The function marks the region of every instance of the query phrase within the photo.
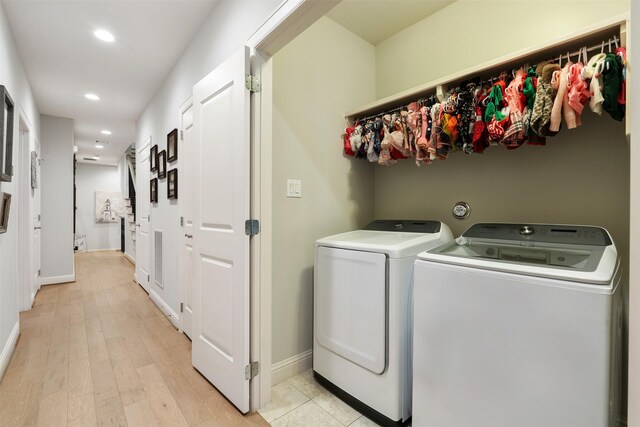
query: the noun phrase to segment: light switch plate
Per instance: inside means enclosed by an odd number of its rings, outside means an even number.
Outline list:
[[[286,193],[288,198],[301,198],[301,180],[287,179],[287,193]]]

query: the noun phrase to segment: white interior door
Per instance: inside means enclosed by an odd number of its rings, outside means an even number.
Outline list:
[[[136,202],[136,281],[149,293],[149,277],[151,244],[150,235],[150,156],[151,138],[149,138],[138,152],[136,158],[138,163],[136,167],[136,179],[137,183]]]
[[[40,191],[41,183],[40,179],[41,175],[40,171],[41,155],[40,145],[37,139],[34,143],[34,150],[36,154],[35,168],[35,172],[37,183],[36,188],[31,191],[32,222],[34,226],[32,237],[33,239],[32,274],[32,280],[33,294],[35,294],[40,287],[41,263],[41,195]]]
[[[196,142],[197,164],[195,184],[194,246],[195,284],[192,360],[194,366],[210,381],[244,414],[249,411],[249,381],[244,375],[249,362],[249,237],[245,235],[244,224],[249,217],[250,175],[250,137],[249,108],[250,94],[245,87],[245,77],[249,72],[249,49],[245,48],[234,55],[194,86],[194,138]]]
[[[179,168],[179,188],[187,189],[179,194],[179,201],[183,222],[183,234],[181,247],[182,257],[183,308],[181,313],[182,329],[187,336],[192,337],[193,301],[194,256],[193,252],[194,218],[194,202],[195,176],[193,165],[197,164],[193,135],[193,103],[191,97],[180,110],[181,140],[179,147],[179,160],[181,164],[187,166]]]

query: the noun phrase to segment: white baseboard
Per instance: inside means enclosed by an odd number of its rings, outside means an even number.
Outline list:
[[[166,304],[158,294],[152,290],[149,290],[149,296],[150,298],[176,328],[180,330],[180,319],[179,315]]]
[[[75,272],[74,274],[61,276],[43,277],[40,278],[40,285],[44,285],[61,284],[66,283],[75,282]]]
[[[124,254],[123,252],[124,257],[132,264],[135,266],[135,259],[125,252]]]
[[[292,377],[308,370],[312,368],[312,350],[307,351],[293,356],[280,362],[278,362],[272,365],[272,375],[271,377],[272,387]]]
[[[0,381],[1,381],[5,373],[10,361],[16,346],[19,335],[20,330],[19,326],[19,322],[16,322],[11,333],[0,354]]]

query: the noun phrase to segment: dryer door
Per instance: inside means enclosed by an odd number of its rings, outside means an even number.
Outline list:
[[[387,288],[387,257],[383,254],[323,247],[319,247],[316,254],[315,309],[315,333],[319,344],[337,354],[377,374],[384,372],[386,365],[387,312],[386,308]]]

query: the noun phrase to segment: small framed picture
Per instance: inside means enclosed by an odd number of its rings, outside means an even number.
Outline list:
[[[165,178],[166,176],[166,169],[167,165],[166,156],[166,151],[164,150],[160,152],[159,152],[157,156],[157,168],[158,178]]]
[[[12,159],[14,124],[14,104],[4,85],[0,85],[0,99],[2,99],[3,107],[3,113],[0,122],[0,181],[10,182],[12,180],[13,170]]]
[[[177,168],[168,171],[167,188],[167,195],[168,199],[178,199],[178,172]]]
[[[158,178],[154,178],[150,180],[150,202],[153,203],[157,203],[158,201]]]
[[[11,198],[11,194],[7,193],[0,193],[0,233],[7,233],[10,212]]]
[[[171,131],[167,136],[167,158],[168,162],[172,162],[178,159],[178,132],[177,128]]]
[[[155,145],[151,147],[150,152],[150,171],[153,172],[157,170],[158,166],[158,147],[159,146]]]

